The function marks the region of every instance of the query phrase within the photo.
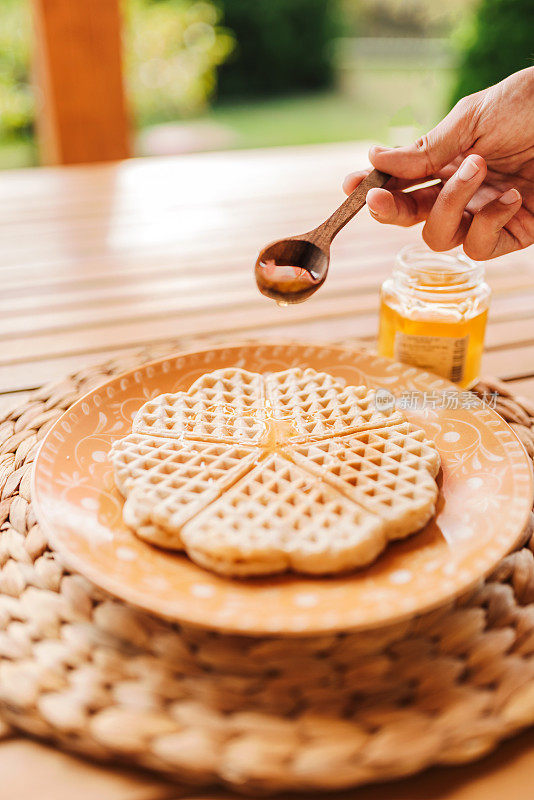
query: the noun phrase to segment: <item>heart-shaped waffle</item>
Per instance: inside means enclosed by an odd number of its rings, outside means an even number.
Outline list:
[[[362,386],[346,386],[328,374],[297,368],[265,376],[230,367],[201,376],[186,392],[162,395],[146,403],[134,418],[133,433],[115,443],[111,451],[117,486],[126,498],[123,519],[141,538],[163,547],[185,551],[192,560],[216,572],[233,576],[266,575],[290,570],[311,574],[335,573],[372,563],[391,539],[402,538],[422,528],[434,513],[438,490],[435,480],[441,462],[434,444],[394,409],[377,410],[374,391]]]

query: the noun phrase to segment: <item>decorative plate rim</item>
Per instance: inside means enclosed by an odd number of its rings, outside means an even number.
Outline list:
[[[414,609],[400,610],[374,622],[312,624],[306,627],[239,625],[217,621],[216,625],[193,615],[166,613],[143,601],[135,591],[117,590],[117,582],[68,548],[43,510],[39,476],[42,453],[69,414],[82,406],[90,397],[129,376],[172,360],[246,348],[280,348],[295,347],[334,352],[338,354],[366,357],[411,374],[425,381],[432,381],[432,390],[465,391],[445,379],[421,369],[404,365],[375,353],[367,347],[338,344],[322,344],[308,341],[271,339],[264,341],[244,339],[227,343],[174,351],[118,373],[84,394],[63,413],[46,434],[37,451],[31,473],[31,497],[37,520],[45,533],[47,540],[65,566],[85,577],[106,593],[143,611],[171,621],[203,629],[211,629],[230,634],[301,637],[347,631],[361,631],[393,625],[430,611],[445,604],[474,587],[478,581],[487,577],[499,562],[519,541],[529,521],[534,491],[534,475],[530,459],[523,444],[511,426],[493,409],[481,401],[481,408],[505,428],[521,452],[528,469],[529,478],[525,509],[517,528],[517,537],[498,557],[463,585],[461,589],[455,588],[447,598],[441,596],[419,605]],[[289,577],[295,581],[301,580],[302,576],[290,573]],[[347,579],[358,573],[347,573]]]

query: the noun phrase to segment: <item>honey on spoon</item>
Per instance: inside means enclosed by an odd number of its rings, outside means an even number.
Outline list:
[[[255,265],[255,275],[258,288],[262,294],[273,299],[281,306],[302,302],[312,295],[324,282],[327,276],[330,258],[330,245],[336,235],[355,215],[365,204],[367,193],[372,188],[381,188],[391,176],[374,169],[355,189],[326,221],[307,233],[274,242],[268,245],[260,252]]]

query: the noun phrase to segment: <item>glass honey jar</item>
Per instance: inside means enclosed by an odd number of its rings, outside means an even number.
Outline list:
[[[381,355],[433,372],[466,388],[474,384],[479,376],[491,290],[484,279],[484,266],[471,260],[461,252],[437,253],[422,245],[406,247],[399,252],[392,275],[384,281],[381,291],[379,349]]]

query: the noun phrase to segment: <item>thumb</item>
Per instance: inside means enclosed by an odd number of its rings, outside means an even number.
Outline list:
[[[459,155],[464,153],[473,144],[469,140],[469,126],[470,113],[465,100],[459,102],[442,121],[428,133],[411,145],[398,148],[389,148],[378,146],[372,146],[369,152],[369,158],[374,167],[395,177],[406,179],[421,179],[432,175],[454,160]]]

